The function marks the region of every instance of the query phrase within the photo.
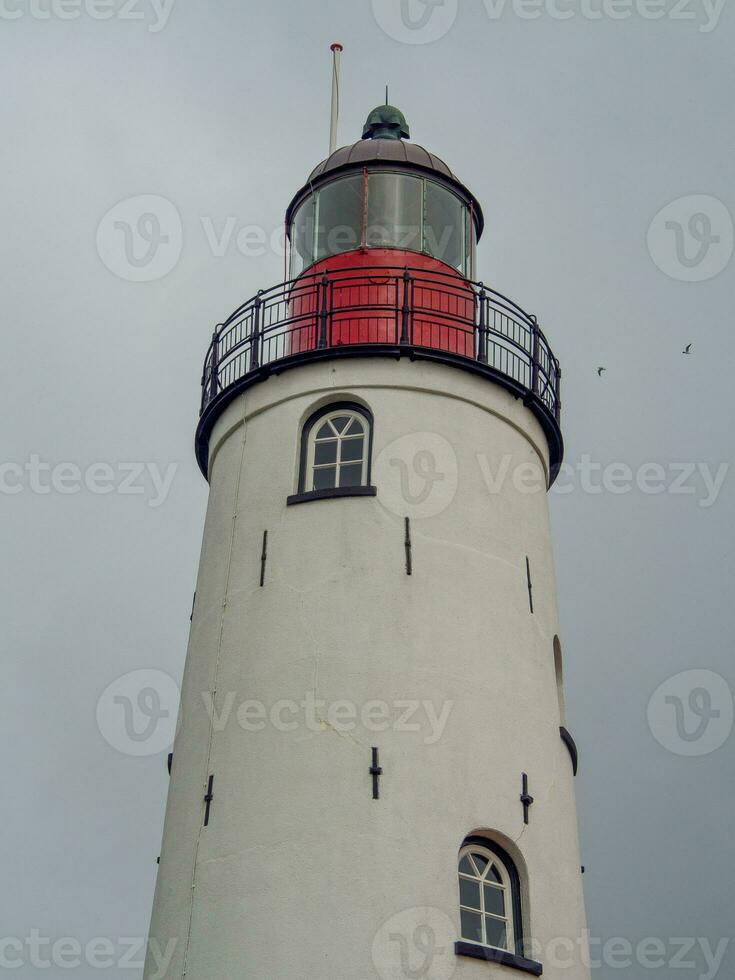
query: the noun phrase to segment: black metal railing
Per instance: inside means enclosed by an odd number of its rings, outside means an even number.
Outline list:
[[[224,323],[217,326],[205,359],[202,381],[202,412],[220,395],[271,365],[278,367],[310,353],[370,345],[438,351],[487,371],[488,376],[506,379],[510,386],[544,406],[558,426],[560,414],[560,368],[537,321],[509,299],[479,282],[470,282],[454,274],[414,269],[375,266],[335,270],[300,277],[260,292],[237,309]]]

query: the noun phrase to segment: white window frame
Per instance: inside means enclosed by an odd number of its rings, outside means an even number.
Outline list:
[[[458,871],[459,879],[474,881],[479,883],[481,909],[473,909],[460,903],[459,909],[481,915],[482,942],[463,936],[460,917],[460,934],[462,941],[511,953],[515,953],[514,906],[513,881],[505,864],[491,848],[476,844],[468,844],[461,849],[458,860],[458,868],[465,856],[476,853],[484,857],[489,862],[482,875],[471,875]],[[502,880],[502,888],[504,895],[505,916],[501,917],[494,913],[485,912],[484,887],[486,883],[494,887],[501,888],[493,881],[487,881],[487,874],[494,866]],[[505,923],[506,933],[506,947],[499,947],[487,942],[485,920],[486,916]]]
[[[351,407],[328,410],[316,418],[310,428],[308,435],[306,458],[306,478],[303,485],[306,492],[314,491],[314,476],[317,469],[335,469],[335,463],[319,464],[314,463],[317,441],[317,434],[325,424],[338,417],[347,417],[359,420],[363,429],[362,435],[358,437],[335,432],[334,438],[337,444],[335,488],[340,489],[339,479],[342,466],[353,466],[361,464],[360,484],[350,484],[350,486],[366,486],[368,482],[368,469],[370,448],[371,422],[367,415]],[[357,437],[363,439],[363,454],[361,459],[341,461],[341,447],[343,442],[356,441]]]

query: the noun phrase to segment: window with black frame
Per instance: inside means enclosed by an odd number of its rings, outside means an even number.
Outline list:
[[[367,486],[369,482],[371,419],[368,411],[357,406],[343,404],[336,406],[328,406],[310,418],[304,427],[302,438],[301,469],[299,487],[301,493],[336,490]]]

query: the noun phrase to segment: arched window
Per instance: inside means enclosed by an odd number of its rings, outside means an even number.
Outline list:
[[[541,975],[543,968],[541,964],[525,957],[521,897],[521,884],[518,870],[511,856],[493,840],[480,836],[467,837],[460,850],[458,862],[460,918],[460,940],[455,943],[455,951],[458,955],[467,956],[512,966],[537,976]]]
[[[328,405],[310,417],[303,429],[299,486],[299,494],[322,493],[339,495],[341,491],[348,493],[364,488],[369,491],[372,419],[368,410],[361,406],[349,403]]]
[[[459,863],[459,882],[461,935],[464,940],[511,952],[515,951],[514,897],[514,885],[509,868],[492,848],[479,844],[468,844],[461,849]]]

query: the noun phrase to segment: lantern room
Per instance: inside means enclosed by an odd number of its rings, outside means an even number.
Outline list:
[[[484,226],[480,204],[440,158],[414,143],[408,143],[409,127],[401,111],[387,104],[372,111],[366,120],[361,141],[338,149],[316,167],[289,206],[286,217],[289,251],[290,278],[344,266],[379,265],[409,266],[453,272],[469,279],[473,278],[475,246]]]

